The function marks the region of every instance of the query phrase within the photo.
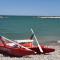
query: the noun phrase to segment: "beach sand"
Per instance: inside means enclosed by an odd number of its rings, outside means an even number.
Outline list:
[[[53,45],[49,45],[49,47],[55,48],[55,52],[50,53],[45,55],[44,54],[36,55],[32,55],[21,57],[14,57],[2,56],[4,55],[0,54],[0,60],[60,60],[60,45],[55,45],[57,44]]]

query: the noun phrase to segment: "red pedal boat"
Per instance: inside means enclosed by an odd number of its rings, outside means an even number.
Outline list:
[[[42,46],[41,44],[40,46],[35,35],[32,29],[32,33],[33,33],[31,37],[30,36],[30,41],[29,39],[27,40],[28,39],[24,40],[15,40],[13,41],[2,36],[0,36],[0,52],[7,54],[11,56],[20,56],[31,55],[34,54],[32,55],[37,54],[42,54],[40,53],[44,54],[52,52],[56,51],[55,50],[54,48],[50,48],[45,46],[45,45]],[[38,45],[38,46],[33,45],[33,40],[31,40],[34,36],[36,41]]]

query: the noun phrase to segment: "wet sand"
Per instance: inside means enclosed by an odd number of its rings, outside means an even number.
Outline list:
[[[57,44],[53,45],[49,45],[49,47],[55,48],[55,52],[53,52],[49,54],[43,55],[45,54],[36,55],[32,55],[21,57],[15,57],[3,56],[4,55],[0,54],[0,60],[60,60],[60,45],[55,45]]]

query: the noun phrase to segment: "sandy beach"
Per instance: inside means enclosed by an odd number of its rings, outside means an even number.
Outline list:
[[[36,55],[32,55],[21,57],[15,57],[3,56],[4,55],[0,54],[0,60],[60,60],[60,44],[55,44],[47,46],[50,47],[55,48],[55,52],[50,53],[45,55],[44,54]]]

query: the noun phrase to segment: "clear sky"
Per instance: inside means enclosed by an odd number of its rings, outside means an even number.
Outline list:
[[[56,16],[60,16],[60,0],[0,0],[0,15],[30,15],[43,16],[54,16],[52,15]]]

